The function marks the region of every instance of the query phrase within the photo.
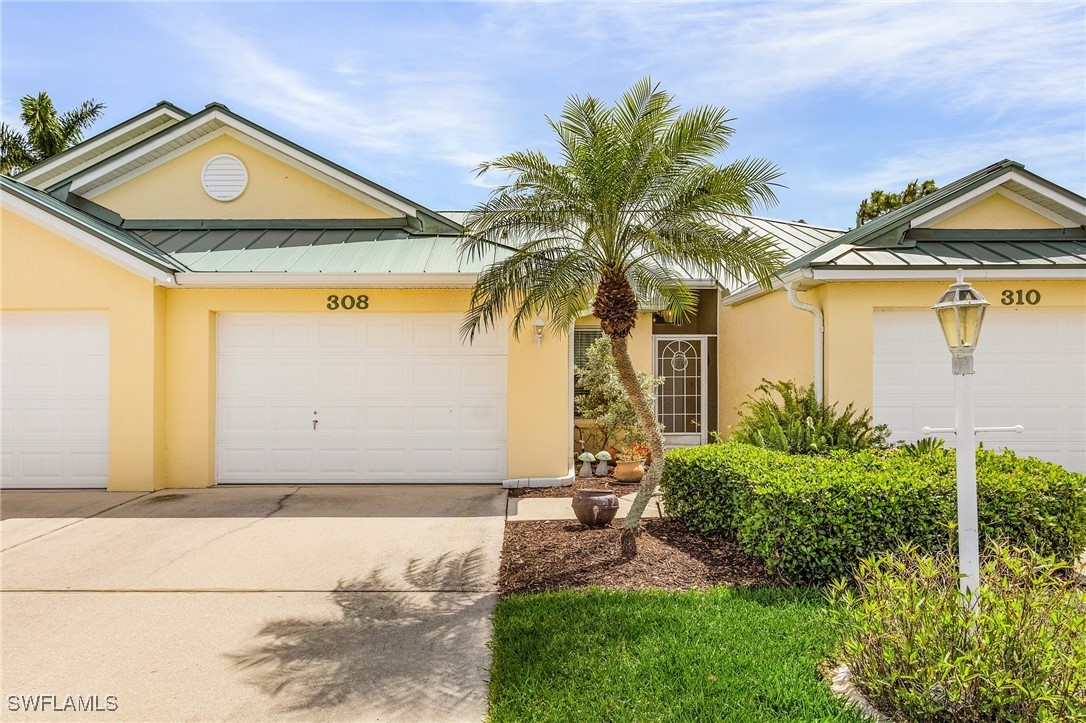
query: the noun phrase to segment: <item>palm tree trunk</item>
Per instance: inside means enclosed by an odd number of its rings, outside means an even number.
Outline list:
[[[664,463],[663,439],[658,425],[655,413],[641,387],[628,350],[628,336],[617,336],[609,337],[613,356],[620,379],[636,413],[641,425],[648,437],[652,460],[641,483],[641,487],[622,525],[621,548],[624,556],[632,556],[637,554],[637,538],[640,533],[640,520],[647,505],[661,480]]]

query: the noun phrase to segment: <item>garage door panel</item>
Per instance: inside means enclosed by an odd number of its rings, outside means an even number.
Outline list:
[[[1022,454],[1050,460],[1081,472],[1086,458],[1086,310],[1043,310],[1021,311],[992,308],[987,314],[977,353],[974,378],[977,426],[1003,426],[1021,424],[1027,429],[1023,435],[981,434],[977,438],[990,448],[1008,447]],[[950,357],[930,311],[876,311],[874,322],[873,414],[877,422],[890,424],[893,439],[912,441],[922,437],[921,427],[953,427],[953,378],[950,372]],[[953,446],[954,435],[948,435],[947,446]]]
[[[219,441],[216,460],[220,477],[239,480],[244,479],[263,478],[267,475],[266,464],[268,449],[264,446],[241,446]]]
[[[480,345],[462,346],[458,337],[459,314],[382,315],[378,314],[224,314],[219,317],[218,476],[220,482],[294,482],[499,481],[504,477],[506,424],[506,360],[503,333],[485,335]],[[233,338],[235,329],[241,330],[244,344]],[[253,460],[259,449],[264,461]],[[475,450],[465,458],[463,449]],[[300,344],[314,340],[307,349]]]
[[[6,312],[0,315],[3,340],[2,398],[0,402],[0,428],[3,457],[1,485],[5,487],[105,487],[108,481],[109,367],[109,324],[106,312]]]

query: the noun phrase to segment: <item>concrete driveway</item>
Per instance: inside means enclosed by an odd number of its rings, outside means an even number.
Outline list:
[[[504,521],[505,492],[494,486],[258,486],[132,494],[83,491],[32,492],[8,491],[0,494],[2,554],[2,717],[6,720],[285,720],[478,721],[486,712],[490,626]],[[41,706],[63,708],[69,695],[72,704],[116,710],[96,713],[40,713]],[[37,700],[39,712],[21,712]],[[55,696],[51,706],[35,696]]]

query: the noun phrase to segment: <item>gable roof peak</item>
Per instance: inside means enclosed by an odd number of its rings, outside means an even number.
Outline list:
[[[1005,158],[999,161],[960,178],[913,202],[848,231],[837,238],[792,261],[787,269],[802,268],[818,261],[830,250],[844,245],[872,248],[890,248],[909,243],[905,236],[915,220],[931,216],[940,207],[958,200],[963,201],[988,189],[1013,181],[1026,184],[1041,190],[1052,198],[1062,198],[1067,207],[1065,212],[1073,219],[1086,220],[1086,199],[1027,170],[1024,164]]]

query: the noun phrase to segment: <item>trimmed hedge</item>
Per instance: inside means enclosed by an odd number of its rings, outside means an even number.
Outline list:
[[[836,452],[825,456],[794,455],[732,442],[670,451],[667,455],[662,483],[666,512],[700,534],[721,534],[738,541],[745,551],[763,560],[769,571],[797,581],[822,583],[850,574],[859,558],[895,549],[904,541],[931,551],[948,543],[950,525],[955,519],[955,476],[953,451],[914,457],[895,451]],[[1038,460],[981,449],[977,458],[980,527],[983,540],[1001,540],[1067,561],[1074,561],[1086,546],[1086,477]]]

